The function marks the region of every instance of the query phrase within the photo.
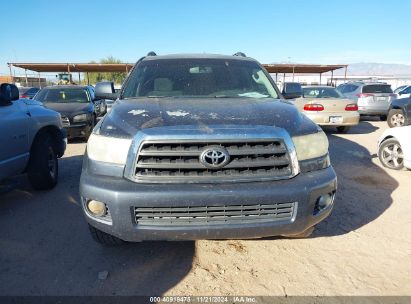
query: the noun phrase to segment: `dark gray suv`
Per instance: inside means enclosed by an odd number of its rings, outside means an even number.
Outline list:
[[[137,62],[117,96],[111,83],[104,83],[96,85],[96,96],[107,99],[117,99],[115,107],[95,127],[89,139],[83,165],[80,186],[83,208],[92,236],[99,242],[106,244],[117,244],[124,241],[222,239],[256,238],[277,235],[304,237],[310,234],[314,226],[329,215],[332,209],[337,185],[335,172],[330,164],[327,138],[321,129],[282,97],[270,76],[258,62],[241,54],[234,56],[210,55],[179,55],[157,56],[152,53]]]

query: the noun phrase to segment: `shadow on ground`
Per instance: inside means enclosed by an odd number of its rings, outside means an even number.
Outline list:
[[[352,127],[348,130],[347,134],[369,134],[375,132],[379,128],[366,121],[361,121],[359,125]],[[326,132],[330,134],[338,134],[337,130],[335,127],[325,126],[324,125],[323,130]]]
[[[373,132],[379,128],[367,122],[362,121],[358,126],[352,128],[349,132],[342,137],[336,135],[335,129],[329,128],[324,129],[328,137],[330,145],[330,152],[331,162],[337,175],[338,183],[338,188],[333,210],[330,216],[318,224],[314,232],[311,237],[325,237],[342,235],[360,228],[374,221],[388,209],[393,202],[391,195],[394,190],[399,186],[398,182],[390,176],[381,168],[371,161],[377,156],[374,154],[370,155],[369,151],[360,144],[354,141],[350,140],[350,134],[365,134]],[[283,237],[268,237],[261,240],[275,240]]]
[[[340,235],[360,228],[375,220],[389,208],[393,201],[391,194],[399,185],[397,181],[390,176],[381,168],[372,162],[373,155],[370,155],[369,151],[356,142],[349,140],[349,133],[343,138],[327,133],[330,143],[330,151],[331,161],[338,178],[338,189],[334,209],[331,215],[324,221],[319,224],[313,236],[331,236]],[[358,127],[359,129],[368,127],[366,123],[362,122]]]
[[[82,160],[82,156],[65,157],[60,160],[60,177],[58,186],[51,191],[37,192],[32,190],[24,176],[16,178],[20,185],[17,189],[0,196],[0,220],[1,224],[0,243],[0,295],[159,295],[164,293],[182,280],[191,269],[195,250],[195,242],[148,242],[132,244],[115,248],[105,248],[94,242],[89,235],[87,225],[83,216],[79,202],[78,187]],[[108,276],[104,281],[98,278],[99,273],[108,271]]]

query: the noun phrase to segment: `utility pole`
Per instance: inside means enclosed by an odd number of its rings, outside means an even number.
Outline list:
[[[8,63],[9,70],[10,74],[10,81],[14,83],[12,84],[15,84],[15,82],[12,72],[12,64]]]
[[[28,87],[28,82],[27,73],[27,69],[25,69],[25,78],[26,82],[25,80],[26,84],[26,87]]]

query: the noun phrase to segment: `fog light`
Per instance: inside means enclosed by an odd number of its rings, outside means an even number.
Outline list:
[[[334,193],[327,193],[329,194],[322,195],[318,198],[315,204],[314,212],[313,214],[315,215],[324,209],[325,209],[331,205],[333,203]]]
[[[93,200],[89,200],[91,201],[88,201],[87,206],[88,211],[93,215],[98,216],[103,216],[107,214],[107,208],[105,204],[101,202]]]

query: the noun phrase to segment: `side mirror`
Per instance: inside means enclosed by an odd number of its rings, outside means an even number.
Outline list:
[[[303,95],[302,92],[302,87],[300,83],[291,82],[289,83],[284,83],[282,94],[285,99],[294,99],[299,98]]]
[[[113,82],[99,82],[101,83],[97,83],[95,87],[95,100],[106,99],[113,100],[117,99],[118,95],[118,93],[115,93],[114,84]]]
[[[13,84],[4,83],[0,85],[0,105],[7,105],[11,103],[11,102],[19,99],[19,92],[17,87]]]

